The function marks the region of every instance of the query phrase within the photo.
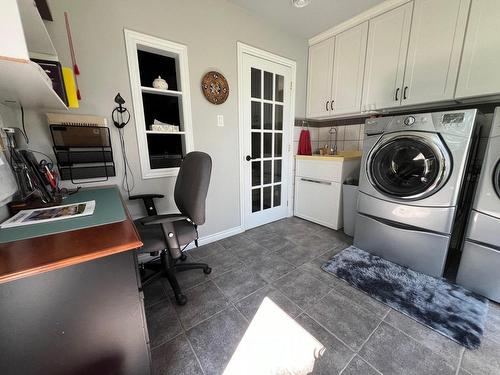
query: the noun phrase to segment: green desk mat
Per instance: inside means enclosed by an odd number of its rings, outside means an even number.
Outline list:
[[[52,222],[35,224],[11,228],[6,228],[0,229],[0,243],[4,243],[14,241],[43,236],[70,231],[124,221],[127,217],[121,199],[119,191],[115,186],[108,188],[94,188],[82,190],[64,199],[61,205],[96,200],[95,212],[91,215],[77,218],[66,219]]]

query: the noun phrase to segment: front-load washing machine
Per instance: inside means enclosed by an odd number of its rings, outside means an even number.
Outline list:
[[[476,124],[483,116],[473,109],[368,119],[365,124],[365,133],[363,155],[361,167],[358,206],[354,243],[357,247],[409,268],[437,277],[443,276],[454,222],[461,198],[462,187],[474,147],[473,139],[478,131]]]
[[[456,281],[467,288],[500,303],[500,106],[495,112],[484,160],[466,232],[466,238],[462,250],[462,255]]]

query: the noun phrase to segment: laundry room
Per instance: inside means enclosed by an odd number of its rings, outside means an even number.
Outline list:
[[[239,375],[500,375],[500,0],[0,0],[0,322],[0,374]]]

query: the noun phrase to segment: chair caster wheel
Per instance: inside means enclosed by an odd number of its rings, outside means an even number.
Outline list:
[[[180,258],[181,261],[185,261],[187,259],[187,255],[184,253],[183,252]]]
[[[203,270],[204,273],[208,275],[209,274],[213,271],[212,270],[210,267],[205,267]]]
[[[187,297],[185,295],[181,294],[177,295],[176,294],[175,298],[178,305],[182,306],[186,304],[187,302]]]

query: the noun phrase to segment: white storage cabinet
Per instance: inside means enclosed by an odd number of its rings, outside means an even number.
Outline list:
[[[343,227],[342,194],[342,184],[348,178],[359,178],[359,173],[360,159],[355,159],[331,158],[325,157],[321,159],[317,157],[297,157],[296,163],[295,198],[294,215],[299,217],[336,230]]]

